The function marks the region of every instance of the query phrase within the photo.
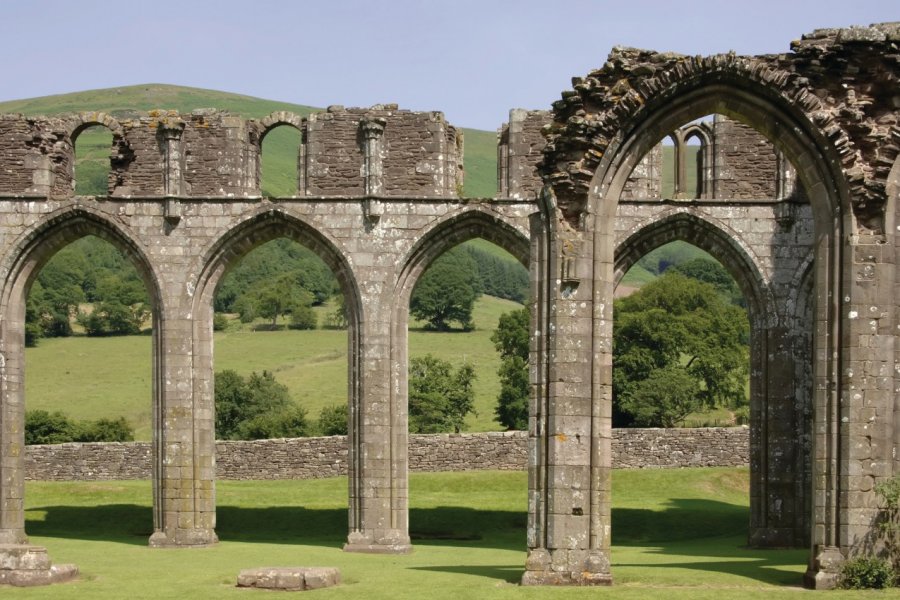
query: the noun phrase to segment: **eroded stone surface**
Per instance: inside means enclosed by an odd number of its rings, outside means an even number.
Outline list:
[[[45,547],[20,544],[1,544],[0,549],[0,584],[22,587],[38,586],[68,581],[78,576],[78,570],[76,566],[70,564],[52,565]]]
[[[301,591],[318,589],[333,586],[340,583],[340,574],[338,568],[328,567],[264,567],[260,568],[242,570],[238,575],[237,586],[274,590]]]

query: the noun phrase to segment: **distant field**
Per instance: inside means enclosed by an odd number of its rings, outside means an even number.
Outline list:
[[[59,410],[76,419],[125,416],[135,427],[137,439],[149,440],[151,433],[151,337],[145,335],[107,338],[76,337],[41,339],[38,347],[26,349],[26,403],[28,409]],[[345,330],[255,332],[244,329],[215,333],[215,370],[232,369],[244,374],[265,369],[273,372],[277,380],[288,386],[294,399],[307,409],[310,416],[316,419],[322,407],[347,401],[347,334]],[[471,431],[500,430],[493,413],[499,386],[496,375],[500,360],[489,339],[501,314],[520,307],[514,302],[484,296],[477,302],[474,316],[476,328],[473,332],[439,333],[421,331],[415,322],[409,334],[410,356],[430,352],[457,365],[468,359],[475,367],[477,378],[475,384],[477,416],[470,416],[467,429]],[[321,314],[333,309],[324,307],[319,310]]]

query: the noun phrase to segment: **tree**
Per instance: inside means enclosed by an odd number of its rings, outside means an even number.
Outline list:
[[[298,285],[295,273],[284,273],[270,281],[248,290],[234,302],[233,306],[240,314],[241,322],[250,322],[258,316],[272,320],[271,329],[277,328],[277,318],[295,313],[299,315],[294,322],[298,329],[308,329],[315,328],[315,314],[309,309],[313,303],[313,295]]]
[[[345,403],[327,406],[322,409],[319,416],[318,425],[320,433],[325,436],[342,435],[347,435],[348,431],[348,405]]]
[[[463,426],[467,414],[474,411],[474,391],[472,385],[475,378],[474,368],[467,362],[454,371],[451,364],[430,354],[410,359],[409,372],[409,431],[415,433],[434,433],[454,431],[459,432]]]
[[[218,439],[259,439],[271,437],[297,437],[307,435],[308,429],[305,410],[294,403],[290,397],[287,387],[277,382],[270,372],[264,371],[260,374],[253,372],[246,379],[231,369],[216,373],[214,389],[216,413],[215,420],[216,435]]]
[[[25,420],[25,441],[26,445],[37,444],[55,444],[71,442],[111,442],[132,441],[134,437],[134,430],[124,417],[113,419],[104,418],[94,421],[73,422],[62,412],[49,413],[43,410],[26,411]]]
[[[451,327],[451,322],[458,322],[463,330],[473,329],[472,312],[475,301],[480,293],[477,269],[472,258],[462,252],[449,251],[435,261],[422,276],[414,289],[410,304],[410,313],[416,318],[427,322],[426,328],[439,331],[448,331]]]
[[[77,320],[82,326],[88,336],[107,336],[140,334],[143,323],[149,318],[151,311],[142,303],[127,305],[114,300],[96,303],[90,314],[82,312],[78,314]]]
[[[526,307],[500,316],[497,328],[490,338],[501,357],[501,365],[498,371],[501,388],[495,413],[499,422],[508,429],[525,430],[528,426],[529,402],[529,386],[528,367],[530,314]]]
[[[683,263],[676,265],[670,269],[689,277],[713,285],[726,301],[736,305],[746,307],[746,302],[737,284],[725,268],[717,261],[704,258],[695,258]]]
[[[629,415],[636,425],[665,426],[683,418],[689,395],[693,398],[692,410],[719,405],[737,406],[746,402],[744,389],[748,368],[748,352],[746,341],[749,335],[749,325],[745,310],[724,301],[713,286],[671,271],[629,297],[616,300],[615,311],[613,362],[614,420],[617,426],[628,425]],[[694,380],[690,386],[687,377]]]

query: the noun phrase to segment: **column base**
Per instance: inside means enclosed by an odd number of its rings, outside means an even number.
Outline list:
[[[521,582],[522,585],[585,586],[612,586],[612,578],[609,560],[605,552],[598,550],[569,550],[561,549],[552,551],[540,548],[530,550],[526,563],[526,570]]]
[[[348,541],[343,547],[343,551],[348,552],[379,554],[407,554],[411,553],[413,549],[408,536],[404,535],[399,532],[388,532],[383,535],[368,535],[362,532],[352,532],[348,537]]]
[[[817,590],[828,589],[834,589],[839,582],[840,570],[845,560],[839,549],[833,546],[817,547],[818,551],[804,575],[804,587]]]
[[[78,575],[78,568],[73,564],[52,565],[45,547],[22,544],[1,544],[0,549],[0,583],[20,587],[27,587],[60,583],[72,580]]]
[[[177,529],[173,532],[155,531],[148,540],[148,545],[153,548],[173,548],[182,547],[186,548],[195,547],[208,547],[217,544],[219,540],[214,530],[210,529]]]

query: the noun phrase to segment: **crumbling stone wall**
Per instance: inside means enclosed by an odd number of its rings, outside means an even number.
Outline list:
[[[220,480],[314,479],[347,475],[348,444],[345,436],[249,441],[218,441],[216,445],[216,478]],[[665,429],[616,429],[613,444],[615,468],[664,468],[744,466],[748,464],[748,429],[744,427],[729,428]],[[123,443],[73,443],[26,446],[26,479],[38,481],[78,481],[151,479],[151,446],[146,442]],[[413,472],[442,472],[476,470],[524,470],[527,464],[527,432],[489,432],[457,434],[409,435],[409,469]]]
[[[703,190],[702,199],[761,200],[779,197],[777,185],[783,166],[771,141],[749,126],[732,119],[716,114],[709,129],[709,139],[703,139],[710,151],[701,154],[701,163],[705,155],[712,165],[702,165],[703,172],[698,175],[705,178],[711,189]],[[500,196],[536,198],[544,183],[536,168],[542,159],[546,142],[543,133],[553,120],[550,111],[528,111],[516,109],[510,112],[510,121],[501,128],[498,134],[498,173]],[[658,199],[662,198],[663,146],[661,142],[648,151],[636,165],[626,181],[622,194],[622,199]],[[679,128],[687,132],[696,129],[695,125],[689,124]],[[687,135],[679,137],[679,143],[686,141]]]
[[[774,145],[753,128],[737,121],[716,115],[713,121],[714,165],[712,172],[715,198],[740,199],[752,199],[776,198],[776,187],[779,166]]]

